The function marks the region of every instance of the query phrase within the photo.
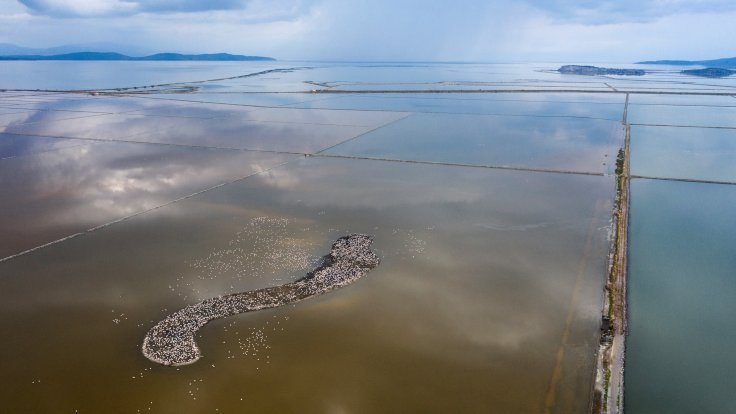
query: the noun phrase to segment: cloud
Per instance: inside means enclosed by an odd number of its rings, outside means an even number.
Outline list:
[[[632,0],[522,0],[515,2],[496,0],[460,0],[452,4],[443,0],[225,0],[0,0],[0,41],[40,47],[89,42],[91,35],[98,42],[144,45],[152,51],[174,51],[188,53],[227,52],[306,60],[487,61],[503,62],[528,61],[624,62],[660,58],[712,58],[733,55],[733,45],[722,40],[736,37],[736,0],[654,0],[639,2]]]
[[[197,0],[193,1],[189,0],[142,0],[135,2],[139,5],[139,10],[143,12],[193,12],[217,10],[233,10],[244,9],[247,4],[245,0]]]
[[[647,22],[656,20],[663,17],[680,14],[714,13],[736,11],[736,2],[731,0],[596,0],[525,0],[526,4],[545,13],[554,20],[565,22],[571,22],[589,25],[636,22]]]
[[[234,12],[241,11],[255,19],[280,19],[293,17],[295,13],[303,10],[309,3],[298,0],[276,0],[272,1],[260,0],[18,0],[32,13],[36,15],[55,17],[111,17],[132,16],[140,14],[184,14],[225,11]]]
[[[114,0],[75,0],[71,1],[57,0],[18,0],[34,14],[61,17],[81,17],[129,14],[135,12],[137,5],[135,2]]]

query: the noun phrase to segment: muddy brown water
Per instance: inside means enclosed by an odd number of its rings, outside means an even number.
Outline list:
[[[167,103],[156,102],[157,115],[100,115],[80,121],[65,119],[16,124],[5,152],[15,157],[1,160],[3,209],[0,226],[13,237],[3,237],[3,257],[77,233],[76,237],[0,262],[0,401],[7,412],[356,412],[586,412],[589,402],[606,264],[608,226],[613,198],[613,180],[598,163],[619,136],[575,134],[576,145],[554,144],[554,160],[526,165],[564,168],[566,158],[587,157],[579,166],[599,176],[286,154],[279,151],[314,152],[351,139],[358,150],[380,134],[362,133],[403,120],[407,113],[376,114],[372,112],[268,111],[258,119],[224,110],[225,121],[197,118],[213,107],[166,112]],[[158,321],[175,310],[213,296],[285,284],[306,274],[337,237],[351,233],[372,234],[381,265],[350,286],[289,306],[231,317],[209,323],[196,338],[204,357],[195,365],[173,368],[151,363],[139,351],[144,334]],[[87,141],[61,144],[24,134],[61,135]],[[494,162],[515,165],[521,145],[495,157]],[[95,106],[84,99],[64,107],[90,111]],[[611,121],[575,122],[576,131]],[[122,100],[120,110],[141,110],[139,106]],[[109,112],[117,98],[99,98]],[[214,134],[203,136],[200,148],[194,138],[211,128]],[[558,132],[571,122],[560,117]],[[460,145],[454,156],[474,147]],[[462,123],[482,119],[462,115]],[[88,141],[95,138],[124,142]]]

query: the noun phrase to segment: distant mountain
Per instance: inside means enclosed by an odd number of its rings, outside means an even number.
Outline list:
[[[721,78],[730,76],[736,74],[736,70],[732,70],[723,68],[707,68],[703,69],[696,69],[684,70],[680,72],[688,75],[712,78]]]
[[[26,55],[4,56],[0,56],[0,60],[28,60],[32,61],[47,60],[101,60],[105,61],[122,60],[134,60],[131,57],[117,53],[109,52],[79,52],[77,53],[73,53],[53,55]]]
[[[254,56],[236,55],[224,53],[212,54],[192,54],[162,53],[139,57],[134,57],[118,53],[110,52],[78,52],[76,53],[70,53],[50,55],[18,55],[0,56],[0,60],[25,61],[41,61],[45,60],[56,61],[272,61],[276,59],[270,57]]]
[[[113,51],[132,56],[146,56],[155,52],[149,48],[122,44],[103,42],[93,42],[95,43],[75,44],[63,45],[46,48],[35,48],[25,47],[9,43],[0,43],[0,56],[37,55],[41,55],[45,56],[52,55],[85,52],[104,52]]]
[[[687,60],[664,60],[650,61],[636,62],[642,64],[670,65],[689,66],[698,65],[705,66],[711,68],[736,68],[736,57],[731,58],[724,58],[712,60],[689,61]]]
[[[22,47],[14,44],[6,43],[0,43],[0,55],[13,55],[36,54],[43,54],[44,49],[30,48]]]

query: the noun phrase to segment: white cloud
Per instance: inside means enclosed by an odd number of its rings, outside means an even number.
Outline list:
[[[309,3],[301,0],[274,0],[270,1],[262,0],[19,0],[31,13],[42,16],[63,17],[79,17],[83,18],[96,17],[131,16],[142,14],[187,14],[217,11],[226,11],[245,12],[251,20],[276,20],[293,18],[295,14],[302,12]]]
[[[558,21],[578,23],[588,25],[634,22],[647,22],[656,20],[662,17],[681,14],[692,14],[736,11],[736,3],[732,0],[525,0],[526,4],[544,12],[550,17]]]
[[[19,0],[33,13],[55,16],[99,16],[125,14],[131,13],[135,11],[137,7],[136,3],[128,1],[114,0]]]
[[[730,44],[722,39],[736,38],[736,3],[731,0],[652,0],[648,1],[528,0],[513,3],[497,1],[463,0],[453,3],[437,0],[405,0],[401,2],[386,0],[235,0],[204,1],[162,0],[22,0],[33,13],[10,7],[0,10],[0,41],[39,47],[91,41],[145,45],[158,51],[190,52],[225,52],[273,56],[281,59],[362,60],[581,61],[622,62],[666,57],[696,59],[736,55]]]
[[[662,17],[650,22],[630,22],[589,25],[581,23],[562,23],[548,16],[539,14],[529,18],[517,32],[519,38],[515,45],[516,50],[507,50],[508,53],[517,53],[521,56],[537,56],[541,61],[560,60],[576,60],[606,62],[615,62],[667,58],[700,59],[723,57],[736,55],[735,51],[730,44],[724,43],[721,39],[736,38],[736,28],[732,23],[736,18],[736,11],[720,13],[684,13]]]

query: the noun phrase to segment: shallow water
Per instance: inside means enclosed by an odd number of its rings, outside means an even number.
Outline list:
[[[522,116],[487,116],[459,114],[416,114],[365,134],[351,141],[328,150],[328,154],[375,157],[405,160],[457,163],[464,164],[534,168],[593,173],[611,172],[617,150],[623,143],[624,132],[620,122],[567,117],[541,118]]]
[[[631,130],[631,162],[632,174],[655,177],[708,180],[717,181],[736,182],[736,129],[693,128],[633,126]]]
[[[621,121],[624,101],[622,96],[608,96],[601,94],[591,94],[587,97],[573,96],[562,97],[551,94],[495,94],[490,96],[479,94],[475,96],[448,93],[438,96],[406,93],[408,94],[384,94],[335,96],[328,99],[314,99],[288,105],[292,107],[302,107],[336,109],[387,110],[426,113],[447,113],[489,115],[523,115],[549,117],[554,116],[563,116],[612,120]]]
[[[309,67],[252,77],[196,83],[196,92],[120,96],[0,91],[0,208],[0,330],[6,334],[0,345],[0,400],[10,412],[177,412],[588,412],[598,341],[614,189],[613,162],[624,138],[623,117],[625,97],[616,87],[656,91],[726,89],[730,81],[693,80],[668,69],[636,80],[619,77],[579,77],[552,72],[556,64],[336,64],[301,62],[239,63],[28,63],[0,66],[3,81],[19,88],[106,88],[231,77],[277,67]],[[336,238],[351,233],[371,234],[382,264],[353,285],[290,306],[214,321],[196,338],[205,356],[198,363],[176,369],[152,364],[140,352],[143,335],[163,317],[183,307],[214,296],[286,284],[312,270]],[[632,173],[670,178],[734,180],[729,167],[730,133],[725,130],[632,126]],[[723,117],[736,103],[732,97],[671,97],[630,95],[629,120],[728,124]],[[658,233],[642,241],[650,219],[642,205],[667,204],[671,220],[682,220],[664,183],[634,180],[633,203],[632,278],[643,255],[636,243],[653,250],[672,242]],[[628,384],[627,407],[650,407],[644,395],[661,381],[648,339],[632,330],[632,358],[647,380]],[[727,192],[672,183],[677,198],[692,194],[723,207],[702,209],[715,224],[694,227],[727,240],[717,226],[730,227]],[[338,90],[497,89],[553,92],[476,94],[308,93],[322,87]],[[657,313],[633,302],[633,325]],[[732,265],[718,252],[713,261],[715,276]],[[723,335],[712,343],[733,344],[732,338]],[[708,239],[695,251],[705,255]]]
[[[396,120],[406,117],[409,113],[376,111],[331,111],[316,109],[255,108],[225,105],[182,103],[176,102],[172,105],[159,100],[143,100],[144,105],[136,100],[100,98],[97,112],[89,112],[94,103],[84,99],[80,105],[65,104],[63,112],[57,109],[56,103],[50,105],[53,110],[14,114],[17,118],[12,123],[0,127],[0,132],[19,135],[47,136],[96,140],[117,140],[189,146],[305,153],[312,153],[337,144]]]
[[[25,136],[4,134],[0,134],[0,159],[8,159],[28,155],[55,151],[63,148],[74,147],[91,144],[92,143],[84,140],[66,139],[62,139],[51,137]]]
[[[736,364],[733,349],[736,337],[730,326],[736,307],[733,297],[736,292],[735,265],[733,247],[736,243],[736,223],[732,208],[736,200],[736,189],[732,186],[708,184],[635,180],[632,184],[629,287],[630,303],[630,333],[627,340],[625,411],[637,413],[724,413],[732,410],[732,391],[736,385],[733,374]]]
[[[281,65],[276,62],[116,62],[96,61],[3,61],[0,65],[0,88],[17,89],[99,89],[144,86],[155,84],[175,82],[186,82],[241,75],[270,69]]]
[[[611,204],[611,179],[605,178],[313,158],[303,160],[4,263],[0,283],[3,331],[14,331],[13,340],[2,343],[2,355],[14,355],[4,366],[3,400],[13,411],[26,408],[98,411],[114,403],[125,411],[152,406],[160,412],[174,412],[184,408],[233,410],[322,412],[338,408],[350,411],[483,411],[490,408],[518,412],[542,411],[556,364],[566,373],[552,391],[556,398],[555,412],[585,412],[592,368],[607,244],[605,227]],[[177,370],[153,365],[139,353],[140,340],[152,323],[177,307],[216,295],[284,283],[306,272],[337,236],[352,232],[375,234],[374,250],[382,257],[382,264],[354,285],[295,306],[254,313],[216,322],[203,330],[200,342],[205,357],[197,364]],[[563,331],[570,329],[569,339],[561,345]],[[565,357],[556,359],[561,346]],[[74,383],[63,379],[74,374]]]
[[[690,106],[668,105],[634,105],[630,105],[629,120],[632,124],[657,125],[691,126],[708,127],[726,127],[736,129],[736,106],[700,106],[696,105]]]
[[[60,139],[19,136],[2,136],[22,145],[24,154],[0,160],[0,197],[3,201],[2,228],[4,236],[0,241],[0,256],[4,257],[159,206],[204,189],[250,175],[290,160],[293,156],[277,154],[263,154],[200,148],[188,148],[115,142],[96,142]]]

